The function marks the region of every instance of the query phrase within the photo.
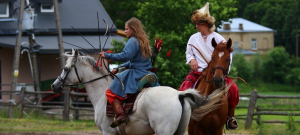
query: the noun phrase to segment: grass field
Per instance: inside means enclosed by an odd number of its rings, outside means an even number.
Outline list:
[[[75,120],[67,122],[62,121],[57,119],[53,120],[49,117],[45,117],[35,116],[28,118],[17,119],[17,114],[14,115],[14,118],[10,119],[7,118],[7,113],[3,112],[0,116],[0,133],[7,132],[15,133],[16,132],[42,132],[65,131],[93,131],[98,130],[93,120]],[[258,125],[254,119],[251,128],[247,130],[244,130],[245,120],[241,119],[238,119],[239,127],[237,130],[224,130],[224,134],[256,134],[263,135],[267,134],[278,135],[284,135],[288,134],[292,135],[296,135],[300,134],[300,129],[297,128],[300,127],[300,123],[295,123],[292,121],[300,121],[300,116],[290,116],[268,115],[262,115],[261,118],[262,121],[278,120],[283,121],[288,121],[284,124],[264,124]],[[295,86],[285,86],[274,84],[252,84],[250,83],[248,87],[242,83],[238,82],[239,89],[241,94],[250,94],[253,89],[257,90],[259,94],[264,95],[300,95],[300,89]],[[259,106],[263,109],[300,109],[300,99],[258,99],[255,106]],[[240,100],[238,106],[247,107],[249,104],[249,100]],[[236,115],[243,114],[247,114],[248,109],[236,109]],[[295,111],[292,113],[300,113],[300,111]],[[254,116],[255,119],[258,116]],[[17,110],[14,112],[18,112]]]

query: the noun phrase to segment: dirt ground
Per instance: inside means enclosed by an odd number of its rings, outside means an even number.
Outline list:
[[[75,131],[73,132],[36,132],[20,133],[0,133],[0,135],[102,135],[101,131]],[[184,135],[188,135],[187,133]]]
[[[0,133],[0,135],[102,135],[101,131],[75,131],[73,132],[35,132],[19,133]]]

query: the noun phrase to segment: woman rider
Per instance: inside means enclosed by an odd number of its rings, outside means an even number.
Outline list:
[[[122,64],[116,68],[112,72],[117,74],[119,67],[124,67],[126,70],[116,75],[123,81],[124,85],[124,89],[122,89],[122,84],[116,77],[113,81],[109,88],[107,89],[106,94],[108,101],[113,107],[116,114],[116,118],[110,126],[114,128],[122,123],[126,122],[127,118],[126,118],[124,109],[121,103],[126,97],[127,94],[135,94],[138,90],[138,83],[141,78],[148,74],[156,75],[154,73],[149,71],[153,68],[151,64],[151,60],[150,59],[152,54],[151,52],[151,48],[148,37],[146,33],[143,29],[143,25],[142,25],[141,21],[134,17],[130,19],[125,23],[125,29],[126,37],[129,38],[122,52],[120,53],[112,54],[101,52],[100,55],[102,58],[109,59],[115,61],[123,61],[127,63]],[[156,80],[156,85],[159,85]],[[157,76],[156,79],[157,81]]]

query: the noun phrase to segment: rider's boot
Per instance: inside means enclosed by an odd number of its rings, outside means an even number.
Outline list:
[[[234,130],[238,128],[237,120],[234,118],[234,108],[227,108],[229,109],[228,112],[228,116],[227,120],[226,125],[227,130]]]
[[[116,99],[111,103],[116,114],[116,116],[113,123],[110,125],[113,129],[114,128],[122,124],[123,122],[124,124],[127,120],[125,112],[120,100],[118,99]]]

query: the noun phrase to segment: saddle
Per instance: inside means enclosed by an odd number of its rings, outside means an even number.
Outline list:
[[[137,93],[133,94],[131,94],[127,95],[127,96],[123,102],[123,107],[125,111],[126,115],[127,115],[132,112],[133,112],[133,107],[135,102],[137,102],[136,100],[138,96],[141,92],[145,90],[145,88],[152,87],[154,87],[156,83],[155,82],[157,81],[155,75],[151,74],[148,74],[141,79],[140,80],[138,85],[138,89],[139,89]],[[111,104],[107,101],[106,112],[106,116],[110,117],[114,117],[115,115],[115,113]]]

